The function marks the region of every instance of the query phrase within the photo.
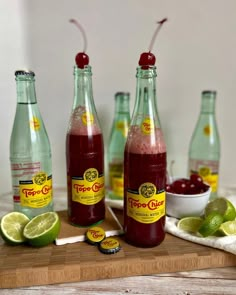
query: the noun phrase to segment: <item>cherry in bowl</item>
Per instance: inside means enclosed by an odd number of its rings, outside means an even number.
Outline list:
[[[190,179],[178,177],[173,177],[172,182],[166,185],[166,211],[167,215],[172,217],[179,218],[190,216],[200,216],[202,215],[210,197],[211,190],[210,186],[206,184],[195,176]]]

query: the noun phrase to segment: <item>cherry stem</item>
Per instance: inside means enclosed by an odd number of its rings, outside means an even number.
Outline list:
[[[83,52],[86,52],[87,48],[87,40],[86,36],[85,31],[82,26],[78,21],[74,19],[71,19],[68,21],[76,25],[79,30],[81,31],[84,41],[84,47]]]
[[[167,18],[166,18],[162,19],[163,20],[157,22],[157,24],[159,24],[154,33],[149,47],[149,52],[151,52],[153,48],[154,43],[158,33],[160,30],[162,26],[167,20]]]

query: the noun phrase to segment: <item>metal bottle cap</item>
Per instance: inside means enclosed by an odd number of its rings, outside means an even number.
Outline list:
[[[34,77],[35,75],[35,73],[33,71],[25,69],[26,70],[16,70],[15,72],[15,76],[22,75],[30,76]]]
[[[89,228],[87,231],[85,235],[86,237],[86,241],[91,244],[97,244],[101,242],[101,241],[105,239],[106,235],[105,234],[105,230],[104,232],[103,228],[94,226],[94,227]]]
[[[113,254],[118,252],[121,248],[119,241],[117,239],[110,237],[106,238],[99,244],[99,249],[102,253],[107,254]]]

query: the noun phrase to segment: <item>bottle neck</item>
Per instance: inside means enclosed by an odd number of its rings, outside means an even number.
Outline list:
[[[115,114],[118,115],[123,114],[125,115],[130,113],[130,108],[129,104],[130,100],[130,96],[129,93],[119,92],[115,94]]]
[[[35,81],[34,77],[30,76],[20,75],[16,77],[17,98],[17,103],[20,104],[32,104],[37,103],[35,87]]]
[[[156,94],[156,67],[152,66],[147,69],[143,69],[140,67],[137,68],[137,72],[136,76],[137,80],[136,93],[136,99],[134,109],[133,116],[131,124],[132,125],[138,124],[147,117],[153,120],[156,126],[159,125],[159,121],[157,113]]]
[[[89,106],[87,105],[93,103],[93,95],[92,80],[92,76],[91,67],[87,66],[83,69],[81,69],[75,66],[74,69],[74,98],[73,109],[74,109],[80,105],[81,106]]]
[[[216,92],[214,91],[205,91],[203,92],[202,92],[201,109],[201,114],[214,114],[215,112],[215,108]]]

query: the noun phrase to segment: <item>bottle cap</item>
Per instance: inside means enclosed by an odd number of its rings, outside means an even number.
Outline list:
[[[22,75],[33,76],[34,78],[35,74],[33,71],[25,69],[26,70],[16,70],[15,72],[15,76]]]
[[[117,239],[110,237],[106,238],[99,244],[99,249],[102,253],[107,254],[113,254],[118,252],[121,248],[119,241]]]
[[[97,244],[101,242],[101,241],[105,239],[106,235],[104,230],[102,229],[104,228],[94,226],[94,227],[89,228],[87,231],[85,235],[86,237],[86,241],[91,244]]]

